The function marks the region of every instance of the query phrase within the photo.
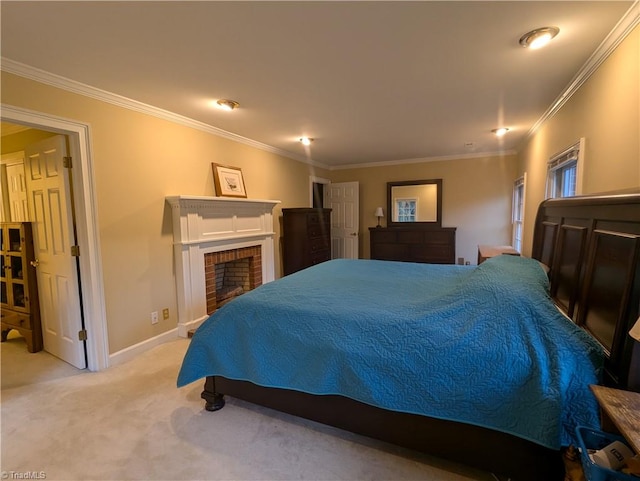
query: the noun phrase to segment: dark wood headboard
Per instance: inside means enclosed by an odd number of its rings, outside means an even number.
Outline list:
[[[558,307],[570,318],[589,333],[605,348],[606,356],[603,384],[615,387],[640,391],[640,345],[627,334],[640,315],[640,194],[608,196],[588,196],[545,200],[539,207],[535,223],[532,257],[547,265],[550,270],[551,294]]]

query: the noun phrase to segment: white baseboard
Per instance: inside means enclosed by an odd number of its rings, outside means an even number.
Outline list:
[[[198,319],[183,323],[178,323],[178,336],[184,338],[188,337],[188,331],[193,329],[197,329],[209,316],[208,315],[202,317]]]
[[[178,331],[178,327],[164,333],[136,344],[109,355],[109,366],[113,366],[118,365],[130,360],[143,353],[163,343],[175,340],[179,338]]]

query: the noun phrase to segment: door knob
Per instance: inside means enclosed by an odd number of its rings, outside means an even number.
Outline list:
[[[38,267],[39,265],[39,260],[37,259],[30,261],[30,265],[34,267]]]

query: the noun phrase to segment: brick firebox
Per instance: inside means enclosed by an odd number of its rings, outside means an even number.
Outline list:
[[[242,287],[243,291],[254,289],[262,284],[262,272],[261,245],[239,248],[217,252],[205,253],[204,258],[206,293],[206,303],[207,315],[215,311],[221,298],[221,290],[236,286]]]

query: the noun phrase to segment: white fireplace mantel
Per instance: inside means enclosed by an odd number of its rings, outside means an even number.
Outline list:
[[[178,331],[180,336],[186,337],[188,330],[196,327],[207,317],[204,254],[259,245],[261,249],[263,283],[275,280],[275,258],[273,221],[273,208],[281,201],[237,198],[190,196],[181,195],[165,197],[172,210],[174,249],[178,305]]]

